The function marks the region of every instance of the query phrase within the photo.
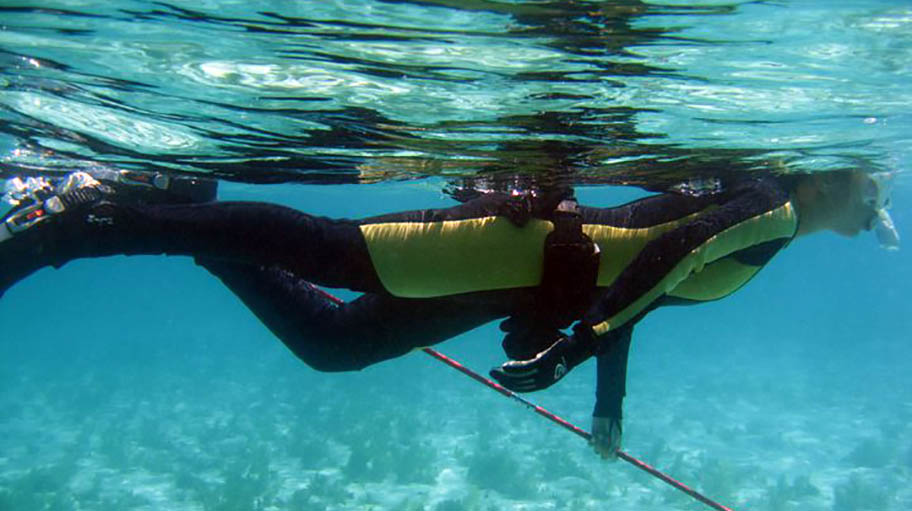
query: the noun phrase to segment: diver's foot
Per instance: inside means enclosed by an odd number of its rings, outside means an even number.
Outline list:
[[[33,177],[23,180],[17,177],[6,180],[0,204],[11,206],[8,212],[0,217],[0,244],[15,234],[63,212],[67,206],[93,202],[105,195],[116,197],[117,202],[125,204],[179,204],[211,202],[217,198],[217,181],[213,179],[184,176],[169,176],[165,174],[106,169],[93,169],[87,172],[80,171],[71,173],[58,180],[50,180],[44,177]]]
[[[53,259],[54,247],[63,219],[85,210],[102,200],[105,196],[113,193],[113,189],[104,185],[85,172],[73,172],[54,183],[43,177],[26,179],[12,178],[5,183],[5,192],[0,203],[10,208],[0,219],[0,296],[12,285],[42,267],[55,264]]]
[[[10,208],[0,219],[0,246],[36,230],[45,223],[54,223],[57,217],[85,205],[97,202],[106,195],[113,193],[113,189],[102,184],[91,176],[83,172],[76,172],[68,175],[55,184],[44,178],[28,178],[25,182],[17,177],[7,181],[5,185],[6,192],[2,197],[2,201]]]
[[[16,177],[6,181],[0,205],[10,207],[4,215],[0,209],[0,296],[12,285],[45,266],[60,267],[70,259],[86,252],[79,248],[92,243],[94,237],[86,231],[92,225],[99,229],[114,228],[114,219],[122,209],[118,205],[199,203],[215,200],[217,191],[217,180],[107,169],[93,170],[89,172],[77,171],[55,180],[42,177],[23,179]]]

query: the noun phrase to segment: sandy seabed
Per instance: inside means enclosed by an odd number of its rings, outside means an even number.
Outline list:
[[[705,509],[701,504],[624,463],[604,463],[580,439],[421,354],[352,375],[325,375],[309,370],[276,349],[254,363],[240,354],[215,363],[203,355],[125,362],[119,368],[78,359],[69,365],[4,367],[0,403],[0,510],[159,510],[394,509],[398,510]],[[892,393],[846,381],[839,365],[811,374],[802,365],[781,361],[775,376],[736,356],[725,364],[691,365],[685,373],[647,379],[645,375],[672,369],[674,354],[631,368],[624,449],[734,509],[791,510],[904,510],[912,508],[912,403],[904,392]],[[591,368],[582,367],[554,389],[530,397],[588,428]]]

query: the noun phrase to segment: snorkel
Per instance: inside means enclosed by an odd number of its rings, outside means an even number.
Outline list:
[[[889,250],[899,250],[900,236],[887,210],[890,206],[890,198],[895,177],[895,172],[879,172],[868,175],[871,185],[865,187],[863,201],[874,209],[875,214],[867,228],[874,231],[882,248]]]

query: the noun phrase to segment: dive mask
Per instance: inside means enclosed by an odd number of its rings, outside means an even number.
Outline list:
[[[887,210],[890,206],[890,200],[895,172],[877,172],[869,175],[870,183],[865,189],[863,198],[866,204],[874,209],[875,214],[872,218],[868,228],[874,231],[882,248],[890,250],[898,250],[900,238],[890,215]]]

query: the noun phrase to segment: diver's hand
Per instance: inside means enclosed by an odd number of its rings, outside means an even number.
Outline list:
[[[593,416],[591,432],[592,436],[590,444],[596,452],[604,459],[612,462],[617,460],[617,452],[621,448],[622,434],[622,428],[621,419],[617,418],[601,417]]]
[[[502,385],[511,390],[519,392],[527,392],[546,389],[564,377],[575,366],[590,355],[585,353],[582,346],[573,338],[561,337],[548,348],[540,352],[532,359],[516,361],[509,361],[490,371],[490,375]]]
[[[556,341],[565,335],[556,327],[537,321],[538,318],[531,315],[514,315],[503,321],[500,325],[500,330],[506,334],[502,342],[503,351],[510,360],[526,360],[534,358],[538,353],[548,348]]]

